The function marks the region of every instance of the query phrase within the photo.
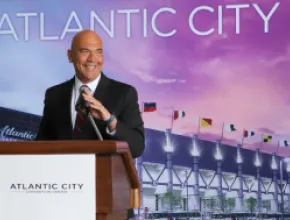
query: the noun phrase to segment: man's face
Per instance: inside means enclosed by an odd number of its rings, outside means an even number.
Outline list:
[[[83,83],[87,83],[96,79],[101,72],[103,66],[104,58],[101,39],[96,35],[92,33],[84,33],[75,40],[72,50],[69,50],[68,53],[69,60],[74,66],[76,73],[78,77]]]

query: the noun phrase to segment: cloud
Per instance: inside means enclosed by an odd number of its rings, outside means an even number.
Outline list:
[[[261,59],[260,61],[262,65],[265,65],[271,68],[273,68],[279,65],[284,64],[290,64],[290,45],[288,45],[287,47],[286,45],[286,49],[284,53],[285,54],[280,54],[277,56],[273,56],[275,57]]]
[[[228,35],[225,33],[221,34],[223,35],[217,35],[219,34],[209,36],[209,37],[203,39],[205,40],[201,41],[203,46],[204,46],[204,49],[207,48],[211,47],[214,43],[219,43],[219,41],[228,39]]]
[[[240,132],[234,134],[230,133],[225,133],[225,139],[241,140],[242,129],[254,129],[257,133],[261,132],[279,135],[283,130],[289,128],[289,124],[284,121],[288,119],[289,104],[288,106],[284,96],[277,91],[277,85],[273,84],[271,80],[264,76],[272,70],[262,66],[250,57],[228,57],[224,58],[214,58],[207,61],[196,63],[193,68],[193,78],[198,81],[203,85],[207,84],[206,89],[199,90],[198,96],[195,96],[194,100],[181,104],[186,113],[186,120],[181,121],[177,120],[175,123],[175,133],[188,134],[194,133],[197,129],[197,118],[203,114],[214,119],[218,124],[209,130],[214,134],[220,135],[222,122],[234,123]],[[163,120],[161,119],[157,126],[156,121],[158,121],[157,116],[148,117],[147,125],[161,127]],[[257,135],[256,137],[245,140],[245,143],[253,143],[261,141],[261,136]],[[210,76],[211,82],[207,81]],[[166,125],[170,124],[167,120]],[[282,134],[287,136],[284,131]]]
[[[183,80],[174,78],[160,78],[152,75],[152,74],[144,72],[137,70],[136,70],[132,72],[135,76],[136,75],[145,82],[147,83],[151,83],[152,82],[158,84],[164,84],[181,83],[185,83],[186,81],[187,80]]]
[[[262,126],[267,123],[269,127],[270,125],[271,118],[266,121],[263,119],[268,116],[269,113],[276,114],[284,108],[289,108],[289,106],[285,104],[283,96],[277,92],[276,87],[268,79],[263,77],[263,76],[267,69],[246,58],[241,58],[235,59],[227,57],[228,58],[216,58],[202,63],[198,65],[202,76],[206,75],[210,75],[212,82],[210,89],[201,94],[198,106],[205,107],[210,104],[215,110],[216,114],[220,115],[218,118],[230,121],[233,121],[245,126],[251,126],[258,127],[258,123]],[[209,108],[206,114],[210,114],[212,112]],[[239,112],[239,119],[235,118]],[[275,124],[275,121],[271,121]]]
[[[276,132],[268,128],[260,128],[258,129],[257,130],[257,131],[263,134],[265,134],[274,135],[275,133]]]
[[[164,57],[164,54],[162,54],[162,51],[155,50],[153,58],[151,48],[153,47],[152,43],[149,39],[145,42],[141,39],[130,39],[130,41],[120,39],[116,42],[111,42],[108,48],[108,58],[106,61],[108,68],[116,71],[120,71],[131,74],[137,77],[141,80],[146,83],[163,84],[167,84],[186,83],[186,79],[179,78],[175,77],[166,77],[163,73],[159,73],[154,67],[154,62],[157,57]],[[130,52],[129,52],[124,56],[120,56],[114,51],[127,51],[126,48],[130,48]]]

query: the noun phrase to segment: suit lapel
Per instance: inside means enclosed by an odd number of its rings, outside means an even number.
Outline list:
[[[106,88],[109,83],[109,79],[102,73],[101,74],[101,78],[99,83],[94,93],[94,95],[95,99],[96,99],[102,103],[105,101],[106,96],[106,92],[107,92]]]

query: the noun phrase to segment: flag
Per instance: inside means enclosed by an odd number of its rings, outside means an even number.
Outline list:
[[[224,130],[232,132],[232,131],[236,131],[237,130],[234,125],[235,124],[225,124],[224,126]]]
[[[263,142],[268,143],[272,142],[272,136],[270,135],[264,135],[263,138]]]
[[[185,112],[181,110],[175,110],[173,115],[173,119],[176,120],[176,119],[185,117]]]
[[[279,146],[283,147],[287,147],[290,146],[290,145],[289,141],[285,140],[280,140],[279,142]]]
[[[155,102],[145,102],[143,106],[143,111],[146,112],[153,112],[157,110],[157,106]]]
[[[254,136],[255,134],[255,132],[250,130],[244,130],[243,136],[246,137]]]
[[[204,127],[211,126],[212,126],[212,119],[208,118],[201,118],[200,122],[200,126]]]

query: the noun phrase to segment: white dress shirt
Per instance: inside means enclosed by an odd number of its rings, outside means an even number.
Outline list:
[[[75,82],[72,91],[71,108],[71,113],[72,127],[74,128],[76,116],[76,113],[75,106],[80,94],[79,92],[80,88],[83,84],[78,78],[79,77],[75,76]],[[94,93],[99,83],[101,77],[101,73],[95,80],[87,84],[86,84],[90,89],[92,93]]]
[[[71,118],[72,126],[74,129],[76,117],[76,113],[75,106],[80,94],[79,92],[82,85],[85,85],[77,78],[79,77],[75,76],[75,82],[72,90],[71,107]],[[99,76],[93,81],[87,84],[84,84],[88,86],[92,93],[92,95],[95,91],[99,83],[101,76],[101,74],[99,74]],[[107,134],[112,135],[112,136],[116,134],[116,130],[110,132],[108,126],[106,129]]]

